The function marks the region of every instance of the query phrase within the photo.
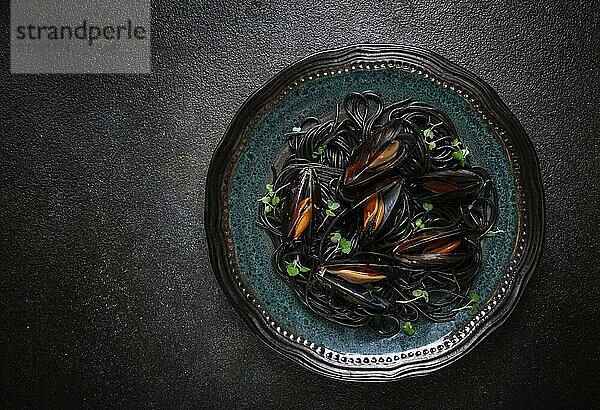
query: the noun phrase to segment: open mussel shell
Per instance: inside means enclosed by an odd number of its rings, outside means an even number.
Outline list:
[[[408,132],[401,119],[396,119],[391,121],[365,139],[356,149],[351,156],[349,162],[344,171],[343,180],[344,187],[355,187],[362,186],[372,181],[382,175],[393,170],[395,166],[407,158],[414,148],[415,142],[414,136]]]
[[[468,257],[468,254],[461,250],[461,246],[465,240],[463,231],[459,229],[451,230],[432,230],[415,234],[397,245],[393,251],[393,256],[400,262],[412,266],[435,266],[447,264],[456,263]]]
[[[456,170],[446,170],[428,174],[411,179],[411,185],[419,198],[434,201],[451,199],[456,200],[469,201],[475,198],[480,192],[484,182],[482,177],[474,172],[462,169]]]
[[[347,281],[330,273],[326,270],[320,270],[317,276],[320,281],[348,301],[368,309],[375,312],[382,313],[393,311],[394,307],[391,302],[379,296],[372,291],[367,290],[364,286],[347,282]]]
[[[383,264],[355,262],[330,262],[320,266],[318,270],[319,275],[329,274],[340,278],[350,283],[361,284],[376,282],[397,277],[401,273],[401,269],[395,266]]]
[[[284,219],[282,221],[283,230],[288,240],[293,240],[297,239],[306,232],[310,236],[312,236],[312,232],[318,225],[319,212],[318,211],[321,205],[321,201],[318,177],[314,169],[310,168],[305,168],[299,174],[295,181],[290,195],[286,201],[286,210]]]
[[[365,193],[355,200],[351,207],[354,210],[359,210],[362,217],[360,227],[361,235],[371,236],[382,229],[386,223],[390,220],[390,216],[394,215],[398,209],[402,208],[405,197],[403,194],[404,179],[396,176],[385,180],[377,184],[371,189],[365,191]]]

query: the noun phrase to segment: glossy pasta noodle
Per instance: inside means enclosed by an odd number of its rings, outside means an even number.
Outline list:
[[[273,179],[260,203],[258,223],[267,231],[274,245],[273,263],[276,271],[308,308],[323,317],[346,326],[367,326],[382,336],[391,336],[402,330],[409,335],[414,333],[413,324],[421,318],[437,322],[452,320],[459,311],[466,310],[473,314],[479,297],[469,291],[482,262],[481,240],[493,233],[497,210],[497,197],[493,182],[485,169],[470,165],[468,148],[464,146],[453,124],[445,113],[425,103],[407,100],[386,105],[376,93],[365,91],[360,93],[350,93],[329,119],[308,118],[288,135],[289,151],[280,169],[272,168]]]

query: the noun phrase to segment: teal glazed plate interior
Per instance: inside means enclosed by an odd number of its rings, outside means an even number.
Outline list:
[[[330,377],[360,381],[384,381],[425,374],[458,359],[504,321],[516,303],[540,255],[544,232],[543,197],[537,157],[522,127],[491,88],[472,74],[434,53],[413,47],[385,45],[359,45],[313,55],[285,69],[249,98],[238,111],[211,162],[207,184],[205,217],[212,266],[221,286],[239,312],[255,333],[270,347],[310,369]],[[496,226],[505,232],[483,243],[483,262],[472,288],[483,300],[476,316],[468,316],[464,310],[451,322],[435,323],[422,319],[415,323],[415,334],[411,337],[401,332],[392,337],[382,338],[365,327],[349,328],[329,321],[313,313],[298,300],[290,288],[278,277],[271,264],[272,246],[267,235],[256,223],[259,207],[257,199],[263,196],[265,184],[271,182],[270,167],[286,148],[287,134],[306,117],[323,117],[332,112],[347,93],[371,90],[380,95],[386,104],[410,98],[433,105],[448,114],[471,153],[471,163],[486,168],[490,173],[498,191],[498,218]]]

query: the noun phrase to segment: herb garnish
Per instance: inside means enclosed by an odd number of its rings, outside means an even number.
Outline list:
[[[478,307],[476,305],[481,299],[481,298],[478,294],[471,292],[469,295],[469,300],[466,305],[460,308],[454,309],[452,310],[454,311],[458,311],[462,310],[469,309],[467,313],[469,317],[470,316],[474,316],[476,315],[478,311]]]
[[[335,214],[333,211],[337,210],[340,206],[340,204],[331,200],[329,200],[327,201],[327,205],[328,209],[326,211],[326,217],[325,219],[330,216],[332,217],[336,215]]]
[[[346,238],[342,237],[340,233],[336,233],[332,234],[331,238],[331,242],[336,244],[341,248],[341,252],[345,254],[349,254],[351,250],[351,242],[346,239]]]
[[[428,202],[424,202],[422,205],[423,208],[427,211],[431,211],[433,208],[433,204],[432,204]]]
[[[498,228],[498,230],[494,231],[490,231],[485,234],[486,237],[494,237],[498,234],[506,232]]]
[[[421,298],[425,299],[425,302],[428,303],[429,301],[429,296],[427,291],[420,289],[416,289],[412,291],[412,295],[417,298]]]
[[[433,129],[438,126],[441,125],[442,125],[441,121],[440,123],[432,125],[428,128],[422,131],[427,143],[427,139],[431,139],[435,137],[434,136]]]
[[[317,150],[312,153],[312,157],[315,158],[319,157],[319,156],[323,155],[327,147],[326,145],[322,145],[317,148]]]
[[[456,151],[452,153],[452,157],[456,160],[459,161],[460,165],[464,167],[466,163],[466,158],[467,156],[470,152],[467,147]]]
[[[311,270],[300,263],[299,256],[297,256],[295,260],[291,262],[287,263],[286,267],[287,273],[291,276],[295,276],[299,274],[299,272],[307,272]]]
[[[421,218],[419,218],[412,223],[414,224],[412,224],[415,229],[421,229],[425,228],[425,224],[423,222]]]
[[[280,198],[275,194],[274,188],[272,184],[266,184],[267,194],[259,200],[261,202],[265,204],[265,213],[268,213],[272,211],[276,205],[280,202]]]
[[[415,331],[415,330],[411,322],[410,321],[406,321],[403,325],[403,332],[408,335],[410,336],[414,335]]]

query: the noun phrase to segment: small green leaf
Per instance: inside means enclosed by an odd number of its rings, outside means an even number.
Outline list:
[[[478,310],[477,306],[473,305],[467,312],[468,316],[475,316],[477,314]]]
[[[300,132],[302,130],[301,127],[293,127],[292,130],[294,132]]]
[[[371,283],[368,283],[364,284],[364,286],[367,290],[371,290],[373,289],[373,285]]]
[[[457,147],[462,143],[458,140],[460,139],[454,139],[451,144],[452,146]]]
[[[380,292],[383,288],[380,286],[374,286],[373,289],[374,292]]]
[[[470,153],[468,149],[467,148],[463,148],[452,153],[452,156],[455,160],[459,161],[460,165],[463,166],[466,164],[466,158],[469,153]]]
[[[296,267],[294,263],[289,263],[288,265],[287,263],[286,269],[289,276],[294,276],[298,275],[299,271],[297,267]]]
[[[436,143],[434,142],[429,142],[428,145],[429,150],[432,150],[436,148]]]
[[[414,335],[415,331],[415,330],[411,322],[407,321],[403,323],[403,332],[408,335],[410,336]]]
[[[280,201],[280,198],[277,196],[273,196],[271,200],[271,204],[273,205],[277,205]]]
[[[268,196],[263,196],[265,197],[262,197],[259,201],[265,204],[270,204],[271,200],[272,199]]]
[[[349,254],[351,250],[351,244],[349,241],[342,237],[339,242],[342,249],[341,248],[342,253],[347,254]]]
[[[327,216],[331,216],[331,217],[335,216],[335,213],[332,211],[328,209],[327,211],[326,209],[326,214]]]
[[[310,268],[302,266],[300,266],[300,271],[303,272],[309,272],[310,270]]]
[[[421,218],[418,218],[414,223],[414,224],[417,229],[421,229],[425,228],[425,224],[423,222]]]
[[[423,134],[425,138],[434,138],[434,134],[432,128],[428,128],[423,131]]]
[[[319,146],[316,151],[313,152],[312,155],[313,158],[316,158],[324,153],[326,148],[326,145],[322,145],[324,146]]]
[[[478,294],[474,293],[470,293],[469,296],[470,301],[473,302],[478,302],[480,300],[480,296]]]
[[[340,206],[340,204],[331,200],[328,200],[327,202],[329,210],[337,210]]]
[[[341,238],[341,234],[339,233],[333,233],[331,237],[331,242],[335,243],[339,243]]]
[[[267,191],[270,196],[274,195],[274,188],[272,184],[266,184],[266,187]]]
[[[265,205],[265,213],[270,213],[273,209],[270,205],[266,204]]]
[[[500,229],[499,230],[487,232],[485,236],[488,237],[494,237],[498,234],[506,232]]]
[[[415,297],[420,298],[424,298],[426,302],[429,302],[429,299],[428,292],[424,290],[418,289],[414,290],[413,289],[412,295]]]
[[[469,204],[471,205],[468,205],[468,209],[471,210],[472,209],[474,205],[473,204]]]
[[[422,205],[425,210],[427,211],[431,211],[433,209],[433,205],[430,203],[426,202],[425,201]]]

